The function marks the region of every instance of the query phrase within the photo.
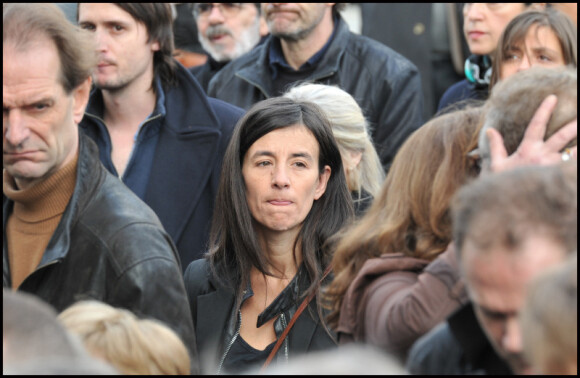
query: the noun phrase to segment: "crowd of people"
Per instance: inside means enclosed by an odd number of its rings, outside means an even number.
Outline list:
[[[64,3],[4,3],[3,10],[3,368],[5,374],[195,375],[200,374],[499,374],[577,374],[577,29],[575,4],[542,3],[382,4],[306,3],[79,3],[72,9]],[[415,9],[431,12],[437,54],[411,54],[399,43],[400,52],[381,41],[378,14],[391,8],[410,17]],[[423,67],[455,78],[462,55],[459,37],[465,46],[464,74],[443,93],[440,80],[425,82]],[[425,26],[416,23],[412,33],[422,36]]]

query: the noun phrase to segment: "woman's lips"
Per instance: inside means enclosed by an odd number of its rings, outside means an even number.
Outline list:
[[[479,31],[472,31],[468,33],[469,38],[476,39],[477,39],[481,37],[486,34],[486,33]]]
[[[292,203],[291,201],[285,200],[270,200],[267,202],[273,205],[280,206],[288,205]]]

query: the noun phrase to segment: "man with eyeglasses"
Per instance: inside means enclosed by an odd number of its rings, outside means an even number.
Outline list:
[[[207,61],[202,65],[190,68],[190,70],[198,80],[206,92],[207,91],[210,79],[229,62],[241,56],[263,42],[268,32],[267,26],[264,19],[261,15],[260,3],[194,3],[194,16],[197,24],[198,38],[202,46],[208,55]]]
[[[384,168],[387,172],[396,152],[405,139],[423,123],[423,98],[420,75],[415,65],[398,53],[376,41],[351,32],[340,14],[340,8],[345,4],[321,3],[262,3],[262,11],[271,34],[265,42],[226,66],[210,81],[208,95],[221,99],[246,109],[263,99],[281,95],[297,82],[306,81],[338,86],[356,99],[366,115],[372,130],[372,137]]]
[[[80,27],[91,32],[97,42],[98,64],[93,73],[94,89],[91,93],[88,106],[80,126],[98,145],[101,160],[107,169],[116,176],[154,210],[177,247],[183,272],[191,261],[202,257],[209,234],[209,229],[221,168],[221,162],[234,126],[244,111],[220,100],[208,98],[191,73],[173,58],[173,38],[171,8],[167,3],[80,3],[78,9],[78,22]]]

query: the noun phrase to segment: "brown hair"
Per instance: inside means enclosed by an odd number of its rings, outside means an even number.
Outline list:
[[[490,81],[490,91],[500,79],[501,69],[502,64],[511,54],[514,47],[519,45],[523,45],[528,31],[533,27],[546,27],[553,31],[558,39],[562,50],[565,63],[570,66],[577,67],[577,30],[570,18],[563,13],[554,9],[548,8],[541,11],[535,10],[531,10],[523,12],[510,21],[504,30],[501,36],[497,47],[493,53],[492,64],[492,75]]]
[[[572,161],[553,166],[530,166],[499,173],[484,175],[459,190],[452,202],[453,236],[457,253],[461,255],[464,243],[467,238],[477,246],[481,253],[491,250],[494,245],[501,245],[515,251],[528,234],[542,232],[571,252],[577,249],[577,163]]]
[[[33,5],[25,3],[4,3],[3,8],[3,46],[9,44],[22,52],[34,48],[34,44],[41,38],[47,37],[55,43],[60,60],[60,80],[64,90],[68,94],[89,78],[97,62],[97,56],[92,37],[85,31],[77,27],[67,20],[64,14],[56,5],[49,3],[37,3]]]
[[[498,83],[492,91],[490,96],[485,105],[486,112],[484,125],[480,133],[478,146],[480,156],[485,166],[490,165],[490,153],[489,144],[485,132],[488,128],[492,127],[499,131],[502,136],[507,153],[510,155],[516,151],[523,138],[525,131],[539,106],[548,95],[553,94],[557,96],[558,102],[549,121],[544,140],[548,138],[565,125],[577,118],[577,73],[575,69],[563,68],[554,68],[534,67],[530,69],[519,72]],[[576,146],[578,138],[574,138],[566,147]]]
[[[336,327],[344,293],[366,260],[388,253],[401,252],[408,256],[432,260],[445,250],[451,240],[451,221],[449,211],[449,203],[456,190],[471,178],[477,176],[478,170],[467,155],[480,122],[481,108],[470,107],[436,117],[414,132],[405,142],[397,153],[381,190],[364,217],[351,227],[335,237],[335,253],[332,261],[335,277],[325,291],[325,297],[332,310],[328,318],[330,326]]]

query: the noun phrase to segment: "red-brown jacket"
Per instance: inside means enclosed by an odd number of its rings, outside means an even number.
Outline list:
[[[401,253],[385,254],[378,258],[369,259],[363,266],[345,294],[341,309],[337,331],[339,336],[339,343],[362,342],[378,346],[390,352],[404,356],[416,340],[446,318],[468,300],[463,280],[460,278],[454,249],[451,244],[447,250],[430,263],[426,260],[406,256]]]

